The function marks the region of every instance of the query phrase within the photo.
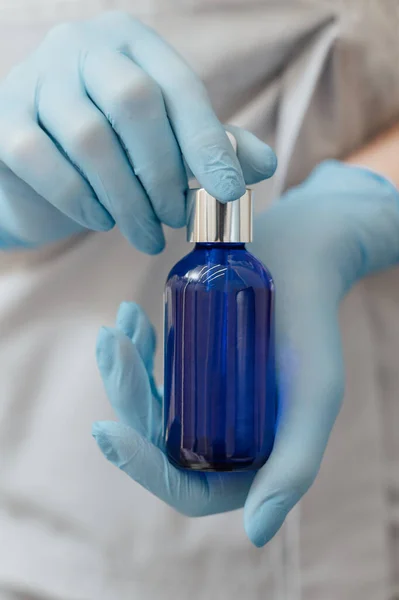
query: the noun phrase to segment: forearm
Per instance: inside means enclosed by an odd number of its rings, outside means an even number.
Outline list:
[[[399,122],[380,134],[367,144],[350,155],[346,160],[349,164],[364,166],[377,172],[391,180],[399,190]]]

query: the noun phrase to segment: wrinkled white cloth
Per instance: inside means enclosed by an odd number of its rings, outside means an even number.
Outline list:
[[[134,300],[142,304],[161,333],[163,283],[170,268],[188,249],[183,231],[168,231],[166,252],[156,257],[141,256],[114,231],[104,234],[91,234],[43,251],[0,255],[0,600],[186,600],[243,600],[300,600],[391,600],[399,597],[399,297],[399,269],[362,281],[343,303],[342,320],[347,373],[346,398],[317,481],[285,529],[265,550],[255,550],[244,537],[241,512],[194,520],[181,517],[141,489],[103,459],[89,434],[93,420],[112,418],[95,364],[94,349],[97,330],[101,324],[111,324],[121,300]],[[396,0],[330,0],[0,0],[0,76],[29,52],[51,26],[60,21],[87,18],[105,9],[127,9],[153,26],[182,53],[204,80],[220,119],[246,127],[274,146],[281,162],[275,179],[258,187],[257,211],[304,177],[322,158],[343,156],[399,116],[399,8]],[[157,371],[162,376],[162,352],[159,348]]]

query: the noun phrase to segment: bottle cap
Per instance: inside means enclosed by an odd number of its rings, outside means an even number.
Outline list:
[[[196,182],[192,180],[187,195],[187,211],[188,215],[187,226],[187,238],[188,242],[203,243],[246,243],[252,241],[252,191],[247,189],[243,196],[233,201],[223,203],[209,193]],[[230,133],[226,132],[235,150],[236,150],[236,140]]]

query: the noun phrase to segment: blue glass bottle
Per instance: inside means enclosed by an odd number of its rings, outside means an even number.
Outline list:
[[[266,268],[239,243],[198,243],[193,251],[179,262],[170,273],[165,288],[165,366],[164,411],[167,455],[178,466],[189,469],[219,471],[246,469],[259,469],[269,457],[273,445],[276,417],[276,402],[273,336],[273,282]]]
[[[188,240],[196,243],[194,250],[175,265],[169,274],[165,289],[165,306],[164,421],[165,446],[169,460],[180,468],[204,471],[254,470],[260,468],[270,455],[273,446],[277,414],[274,351],[273,305],[274,287],[271,275],[262,263],[246,250],[245,243],[252,240],[252,203],[250,189],[238,200],[223,205],[203,189],[189,190],[187,202],[188,208]]]

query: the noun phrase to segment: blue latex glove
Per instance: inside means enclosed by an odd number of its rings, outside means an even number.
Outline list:
[[[111,11],[92,20],[59,26],[52,30],[26,62],[15,68],[0,85],[0,248],[19,246],[33,247],[64,238],[85,229],[108,230],[116,223],[128,240],[143,252],[156,253],[162,250],[164,243],[162,223],[176,228],[185,224],[185,196],[187,178],[182,155],[195,176],[208,191],[224,201],[235,199],[244,191],[244,178],[249,184],[272,174],[276,166],[274,154],[267,146],[251,138],[248,143],[257,150],[255,164],[241,167],[222,126],[214,114],[202,84],[187,65],[156,33],[125,13]],[[261,169],[256,168],[260,155]]]
[[[101,329],[98,341],[98,362],[109,398],[121,422],[95,423],[93,433],[101,450],[109,460],[158,497],[186,515],[205,515],[244,506],[245,530],[254,544],[262,546],[276,533],[290,510],[308,489],[317,474],[330,433],[342,402],[344,382],[340,335],[337,318],[339,301],[357,280],[371,272],[389,267],[399,260],[399,194],[388,181],[366,170],[331,161],[320,165],[303,184],[287,193],[280,201],[256,220],[255,244],[252,249],[269,267],[276,283],[276,343],[280,413],[275,445],[270,459],[254,478],[250,473],[207,474],[182,472],[169,464],[164,454],[161,437],[161,399],[153,381],[152,362],[155,345],[154,333],[144,313],[134,304],[122,304],[115,329]]]

